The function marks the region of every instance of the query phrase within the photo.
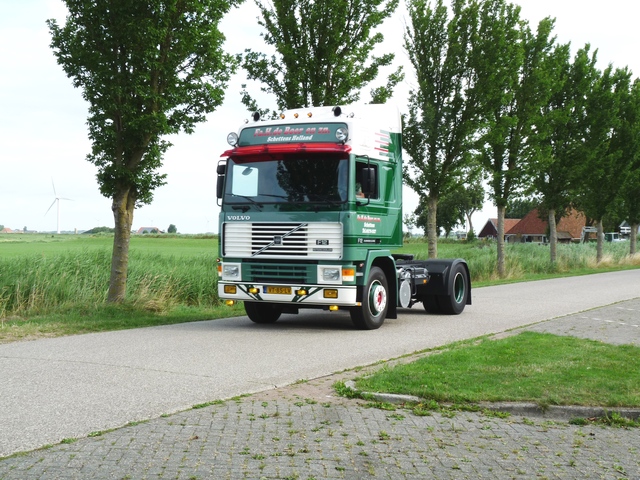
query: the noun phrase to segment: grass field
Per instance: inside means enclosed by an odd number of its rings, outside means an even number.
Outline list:
[[[110,235],[62,235],[0,234],[0,341],[51,335],[115,329],[225,317],[243,313],[242,307],[231,308],[222,305],[217,296],[216,262],[218,247],[217,237],[169,235],[135,235],[131,237],[127,297],[125,304],[120,306],[107,305],[105,301],[108,288],[112,239]],[[507,245],[507,279],[496,278],[496,247],[493,243],[475,242],[441,241],[438,246],[439,258],[464,258],[468,262],[474,286],[606,271],[640,266],[640,256],[628,257],[628,242],[605,244],[605,261],[595,265],[595,245],[559,245],[558,263],[550,265],[548,247],[534,244]],[[413,239],[400,251],[415,254],[417,259],[427,259],[427,243]]]

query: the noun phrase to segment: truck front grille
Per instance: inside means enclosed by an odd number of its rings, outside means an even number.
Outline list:
[[[341,259],[343,254],[342,227],[341,223],[320,222],[298,223],[228,222],[223,224],[223,256],[246,258],[291,258],[326,260],[324,259],[336,260]]]

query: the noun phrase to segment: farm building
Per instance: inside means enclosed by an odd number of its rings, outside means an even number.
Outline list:
[[[547,219],[540,219],[538,210],[534,209],[529,213],[505,234],[506,241],[513,242],[525,242],[548,243],[549,228]],[[586,218],[582,213],[572,209],[569,214],[561,218],[556,227],[557,230],[558,242],[563,243],[576,242],[580,241],[583,227],[585,226]]]
[[[487,222],[478,235],[478,238],[487,239],[497,239],[497,225],[498,223],[497,218],[490,218]],[[505,237],[511,229],[521,220],[519,219],[505,219]]]

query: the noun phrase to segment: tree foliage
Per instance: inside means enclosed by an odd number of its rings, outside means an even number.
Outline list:
[[[581,161],[579,153],[582,141],[586,133],[584,120],[586,101],[596,76],[596,54],[589,56],[589,45],[578,51],[573,62],[569,61],[569,45],[561,45],[556,47],[550,56],[548,73],[550,93],[549,101],[541,110],[536,121],[536,132],[530,145],[532,149],[533,190],[541,197],[541,211],[546,212],[549,227],[550,253],[550,261],[555,263],[557,254],[557,223],[570,209],[575,202],[573,187],[578,180],[575,173],[576,167]]]
[[[638,229],[640,225],[640,80],[636,79],[631,87],[628,108],[629,116],[627,117],[630,124],[631,132],[631,140],[627,146],[626,154],[630,163],[629,172],[620,192],[620,212],[629,224],[631,228],[630,243],[630,255],[637,253],[637,243]]]
[[[276,53],[271,56],[248,48],[240,58],[250,80],[256,80],[262,83],[262,91],[273,95],[279,109],[346,104],[358,101],[362,89],[376,79],[381,68],[392,64],[394,53],[385,53],[378,57],[372,54],[374,50],[383,40],[383,34],[375,31],[397,8],[398,0],[346,0],[338,2],[325,2],[313,0],[274,0],[270,3],[255,0],[262,17],[258,22],[265,30],[263,36],[266,44],[274,48]],[[372,103],[383,103],[391,96],[395,85],[403,78],[401,66],[388,77],[385,85],[372,90]],[[267,113],[266,109],[261,109],[256,101],[245,88],[242,93],[242,101],[249,110]]]
[[[469,231],[473,231],[470,219],[471,214],[475,211],[481,209],[484,196],[484,189],[478,178],[467,184],[458,184],[457,188],[451,191],[445,196],[441,198],[438,203],[438,211],[436,227],[436,232],[444,231],[445,236],[448,237],[455,227],[464,225],[466,219],[470,222]],[[429,201],[423,196],[414,212],[414,217],[415,225],[424,229],[426,235],[429,218]]]
[[[111,199],[115,223],[115,235],[108,301],[122,301],[125,295],[129,240],[134,208],[152,201],[154,190],[165,183],[165,175],[158,172],[165,152],[170,145],[163,137],[183,131],[188,133],[222,102],[224,90],[235,60],[221,51],[224,37],[217,28],[221,18],[237,0],[64,0],[68,13],[65,24],[61,26],[54,20],[48,21],[52,39],[51,45],[58,62],[89,103],[88,128],[93,150],[86,158],[98,167],[97,177],[101,193]]]
[[[597,242],[597,262],[601,261],[603,255],[602,244],[604,240],[603,231],[603,220],[607,214],[611,213],[617,199],[631,169],[634,154],[633,149],[637,141],[637,129],[634,125],[634,118],[637,114],[631,93],[631,73],[626,69],[615,69],[610,65],[597,77],[587,98],[584,121],[586,134],[580,149],[582,160],[577,171],[579,178],[577,185],[577,204],[585,215],[595,220],[598,229]]]
[[[552,49],[554,40],[551,36],[553,21],[547,17],[540,22],[536,32],[532,32],[527,23],[520,18],[520,8],[503,0],[486,0],[481,7],[479,34],[474,49],[474,64],[477,77],[477,95],[482,98],[484,124],[478,141],[479,157],[489,177],[490,193],[498,209],[497,267],[499,276],[505,276],[504,229],[505,208],[511,195],[520,191],[531,178],[528,143],[534,132],[534,123],[541,108],[547,103],[549,92],[546,86],[546,63]]]
[[[538,208],[540,205],[540,200],[533,198],[512,198],[507,202],[507,206],[505,210],[505,218],[512,219],[522,219],[535,208]]]
[[[430,215],[425,224],[429,247],[429,258],[437,258],[437,226],[443,223],[437,218],[439,200],[451,196],[465,180],[471,160],[471,138],[477,129],[478,113],[475,92],[475,84],[470,62],[472,40],[477,31],[478,10],[474,3],[464,0],[453,0],[451,18],[442,0],[435,0],[433,7],[430,0],[411,0],[408,5],[410,22],[405,34],[405,49],[415,72],[416,87],[409,92],[409,113],[405,120],[404,135],[404,147],[409,154],[404,173],[405,182],[428,203],[423,208]]]

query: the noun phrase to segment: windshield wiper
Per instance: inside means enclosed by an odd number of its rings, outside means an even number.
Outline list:
[[[261,209],[263,208],[263,204],[260,203],[255,201],[255,200],[248,196],[233,194],[230,195],[234,197],[239,197],[244,199],[247,200]],[[245,213],[249,208],[249,206],[245,204],[246,205],[232,205],[232,208],[236,210],[241,210]]]

